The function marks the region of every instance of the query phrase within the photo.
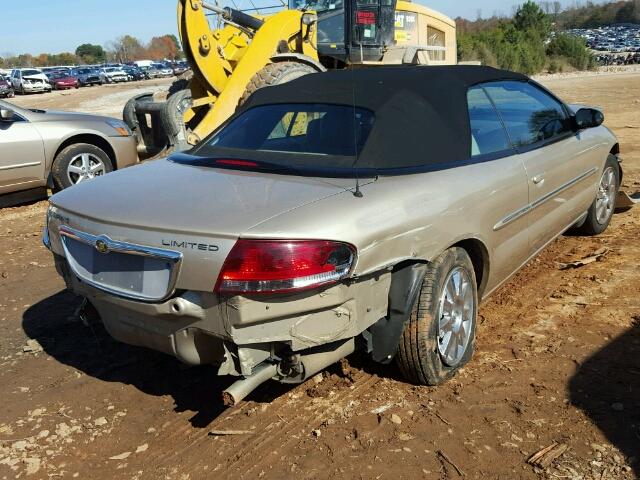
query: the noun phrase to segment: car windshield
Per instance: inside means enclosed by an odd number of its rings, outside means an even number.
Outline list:
[[[51,78],[55,79],[66,78],[67,76],[67,74],[61,72],[58,72],[51,74]]]
[[[33,69],[26,69],[28,70],[23,70],[22,73],[23,76],[38,75],[42,73],[41,71]]]
[[[254,107],[241,114],[220,130],[207,139],[191,153],[197,156],[213,160],[225,158],[248,159],[279,167],[308,168],[315,169],[352,168],[364,146],[374,125],[374,113],[367,109],[341,105],[317,104],[280,104]]]
[[[106,68],[105,71],[108,72],[113,72],[118,70],[118,69],[114,67],[109,67],[111,68]]]

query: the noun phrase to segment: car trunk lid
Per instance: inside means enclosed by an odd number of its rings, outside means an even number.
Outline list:
[[[76,185],[53,196],[50,201],[53,207],[50,229],[52,248],[56,253],[66,256],[77,276],[89,283],[124,296],[132,287],[131,298],[140,298],[139,293],[153,283],[155,292],[162,291],[158,284],[174,278],[175,285],[166,284],[168,296],[175,289],[212,290],[225,259],[238,237],[255,225],[302,206],[346,191],[351,182],[187,166],[161,160],[114,172],[104,177]],[[174,265],[167,262],[144,263],[126,252],[131,246],[152,248],[181,254],[181,261]],[[101,256],[98,240],[104,241],[109,261]],[[64,234],[63,229],[71,228],[71,234]],[[166,296],[156,295],[152,302]],[[162,264],[172,271],[162,271]],[[173,269],[180,269],[179,277]],[[119,251],[124,246],[125,254]]]

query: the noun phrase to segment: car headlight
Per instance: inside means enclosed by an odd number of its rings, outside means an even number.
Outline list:
[[[132,131],[129,128],[127,124],[122,121],[114,119],[110,119],[105,122],[110,126],[121,136],[125,136],[127,137],[132,135]]]

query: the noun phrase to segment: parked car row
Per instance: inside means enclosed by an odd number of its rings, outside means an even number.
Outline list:
[[[597,63],[604,66],[627,65],[636,65],[640,64],[640,53],[628,54],[617,54],[609,53],[607,54],[597,54],[596,57]]]
[[[632,24],[624,24],[620,25],[611,25],[598,28],[582,29],[571,29],[567,33],[584,38],[589,48],[597,51],[617,53],[628,52],[640,52],[640,25]]]
[[[134,81],[157,78],[164,78],[182,74],[188,67],[187,62],[159,63],[149,61],[147,65],[125,64],[108,64],[96,66],[63,67],[29,68],[15,68],[4,74],[0,70],[0,97],[10,97],[15,94],[40,93],[56,90],[78,88],[87,86]]]

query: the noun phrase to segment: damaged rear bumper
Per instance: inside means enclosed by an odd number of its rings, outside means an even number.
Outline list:
[[[146,303],[114,296],[81,282],[70,270],[65,259],[55,254],[57,268],[71,290],[85,297],[97,310],[106,329],[116,340],[170,354],[190,365],[214,364],[219,366],[218,374],[250,377],[266,365],[277,365],[275,379],[287,382],[302,381],[353,351],[354,339],[387,314],[391,273],[387,272],[317,291],[290,295],[285,299],[280,296],[232,297],[223,299],[210,292],[184,291],[161,303]],[[342,356],[334,359],[336,352]]]

